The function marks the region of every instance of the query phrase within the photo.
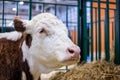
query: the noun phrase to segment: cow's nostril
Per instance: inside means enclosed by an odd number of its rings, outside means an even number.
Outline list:
[[[68,47],[68,52],[71,54],[75,53],[74,52],[74,50],[69,48]]]

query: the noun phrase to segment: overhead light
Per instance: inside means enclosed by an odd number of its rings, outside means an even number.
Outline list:
[[[17,9],[16,8],[12,8],[13,11],[17,11]]]
[[[56,0],[58,2],[61,0]]]
[[[22,5],[25,3],[22,1],[20,1],[19,4]]]

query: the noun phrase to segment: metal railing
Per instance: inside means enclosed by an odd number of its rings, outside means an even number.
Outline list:
[[[116,64],[120,64],[120,54],[118,49],[119,47],[120,42],[119,41],[119,28],[120,26],[118,21],[120,20],[119,16],[118,16],[120,12],[119,7],[120,9],[119,5],[120,1],[118,0],[109,1],[109,0],[104,1],[100,0],[80,0],[81,6],[79,6],[83,8],[80,8],[81,13],[82,13],[80,17],[81,17],[81,20],[78,21],[80,21],[82,26],[81,27],[82,31],[81,32],[81,42],[78,44],[81,46],[82,50],[81,55],[82,55],[82,59],[80,60],[84,60],[87,61],[87,57],[91,56],[90,57],[90,61],[97,60],[101,60],[103,57],[103,52],[104,54],[104,59],[109,62],[110,60],[111,62],[111,57],[112,55],[111,50],[114,50],[112,51],[114,54],[114,61]],[[88,26],[87,21],[89,21],[89,28]],[[88,14],[87,9],[89,9],[89,13]],[[117,1],[117,6],[116,4]],[[88,15],[90,16],[87,16]]]
[[[6,28],[9,23],[7,23],[11,18],[11,22],[13,20],[14,16],[22,16],[23,18],[31,20],[31,18],[37,14],[44,12],[50,12],[54,14],[59,18],[65,23],[69,30],[69,34],[70,38],[74,41],[73,42],[77,44],[78,40],[77,42],[77,26],[78,28],[77,15],[78,15],[77,12],[77,0],[75,4],[67,3],[57,3],[53,2],[55,3],[49,2],[40,2],[40,1],[38,2],[34,0],[30,0],[26,1],[26,0],[25,1],[23,0],[24,4],[24,5],[20,5],[19,2],[21,1],[17,0],[2,0],[1,2],[0,0],[1,5],[0,3],[1,7],[0,5],[2,12],[1,10],[0,15],[2,15],[0,22],[2,24],[0,25],[2,28],[2,32],[6,32]],[[10,9],[6,9],[9,8],[10,8],[10,3],[12,7],[14,6],[15,10],[13,13],[11,10],[10,11],[6,11]],[[40,9],[37,11],[34,9],[37,5],[37,9],[38,8]],[[27,10],[23,10],[22,12],[21,8],[23,8],[22,6],[24,6],[24,8]],[[9,16],[9,15],[13,16],[9,18],[9,17],[6,18],[5,16]],[[50,8],[52,11],[52,12],[49,10]],[[59,11],[63,10],[62,11],[62,12]]]
[[[70,38],[72,39],[74,43],[78,44],[81,48],[81,61],[87,61],[87,58],[90,57],[90,61],[97,60],[101,60],[103,56],[102,56],[104,52],[106,62],[107,61],[110,61],[112,44],[116,46],[114,46],[115,62],[116,64],[120,64],[120,55],[119,43],[120,45],[119,38],[119,27],[120,25],[118,21],[120,21],[120,19],[118,15],[120,14],[119,9],[120,8],[119,5],[120,1],[118,0],[109,1],[109,0],[104,1],[102,0],[77,0],[75,4],[61,3],[40,2],[36,2],[33,0],[24,1],[28,8],[29,9],[25,12],[24,10],[21,12],[19,2],[19,0],[2,0],[1,2],[0,0],[2,7],[2,12],[0,12],[0,15],[2,15],[0,22],[2,23],[2,32],[5,32],[5,29],[3,29],[7,26],[7,22],[6,24],[8,18],[4,17],[7,15],[10,15],[5,12],[5,11],[7,3],[5,2],[11,2],[15,4],[16,10],[14,14],[11,15],[15,16],[17,16],[16,15],[25,17],[30,20],[32,17],[33,16],[39,13],[46,12],[51,12],[60,18],[66,25],[68,27],[69,33]],[[35,11],[34,9],[37,5],[39,9],[40,7],[39,11]],[[62,12],[59,11],[63,10],[62,11]],[[117,6],[116,4],[117,1]],[[112,34],[112,39],[111,37]],[[25,13],[24,15],[24,11]]]

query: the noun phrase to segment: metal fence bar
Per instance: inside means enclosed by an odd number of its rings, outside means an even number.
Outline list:
[[[100,61],[101,57],[101,11],[100,6],[101,8],[100,1],[101,0],[98,0],[98,53],[99,57],[98,57]]]
[[[120,0],[117,0],[117,10],[115,12],[115,60],[114,61],[116,64],[120,64]]]
[[[4,18],[4,12],[5,2],[6,1],[2,0],[2,32],[6,32],[4,30],[4,21],[5,23]]]
[[[32,16],[32,0],[29,0],[29,20],[31,20]]]
[[[81,47],[81,58],[80,58],[80,62],[82,62],[85,59],[83,57],[84,54],[83,54],[83,42],[82,41],[83,41],[83,35],[82,35],[83,34],[83,27],[82,26],[83,26],[83,17],[82,17],[83,16],[83,0],[78,0],[79,3],[78,3],[78,15],[79,15],[78,22],[80,24],[78,25],[78,41],[80,40],[80,42],[78,42],[78,45]],[[80,4],[80,5],[79,5]],[[80,32],[79,31],[80,31]]]
[[[57,3],[45,2],[37,2],[33,0],[31,0],[31,3],[38,4],[39,3],[40,4],[53,5],[68,6],[73,6],[77,7],[79,5],[75,4],[71,4],[61,3]],[[5,1],[18,2],[21,0],[11,0],[13,1],[9,0],[3,0]],[[22,1],[29,3],[30,3],[30,0],[27,1],[23,0]]]
[[[78,15],[77,19],[77,23],[78,31],[77,29],[78,33],[78,37],[77,35],[78,39],[78,45],[81,49],[82,42],[81,41],[81,35],[82,37],[81,32],[81,11],[82,13],[81,8],[81,3],[82,5],[81,0],[77,0],[78,4],[77,3],[78,7],[77,5],[78,14],[77,17]]]
[[[83,20],[82,27],[81,25],[82,29],[83,30],[81,35],[83,35],[81,39],[83,40],[81,42],[83,43],[82,47],[82,51],[81,52],[83,61],[85,61],[86,63],[87,59],[87,54],[88,48],[87,50],[88,44],[88,36],[86,24],[86,0],[81,0],[82,4],[81,3],[82,7],[81,10],[82,8],[82,19],[80,20]]]
[[[106,61],[110,61],[110,46],[109,43],[110,45],[110,40],[109,35],[110,37],[109,32],[110,34],[109,29],[109,0],[106,0],[106,5],[105,18],[105,52],[106,56],[104,57],[106,57]]]
[[[91,17],[90,15],[91,20],[90,24],[91,22],[91,61],[93,61],[94,56],[93,58],[94,54],[93,56],[93,41],[94,43],[93,38],[93,1],[91,0],[90,13]]]
[[[4,19],[4,32],[6,32],[6,19]]]
[[[57,5],[55,3],[54,7],[55,5],[55,15],[57,15]]]
[[[44,5],[46,4],[42,4],[42,12],[44,12],[44,7],[45,9]]]
[[[69,30],[69,28],[68,27],[68,6],[66,6],[66,25]],[[68,66],[66,66],[66,70],[68,70]],[[67,35],[70,36],[70,35],[71,34]],[[68,29],[68,33],[69,31]]]
[[[102,10],[102,9],[106,10],[106,8],[101,8],[103,7],[99,8]],[[115,9],[109,8],[109,10],[117,10]],[[86,8],[90,8],[88,5]],[[92,8],[98,8],[96,7],[92,6],[94,7]]]
[[[16,2],[16,8],[17,12],[16,10],[16,16],[18,16],[18,2]]]
[[[104,0],[105,1],[101,0],[100,1],[101,3],[105,3],[106,5],[106,1]],[[116,4],[116,2],[110,2],[109,0],[109,4]],[[98,0],[92,0],[93,2],[98,2]],[[87,1],[91,1],[91,0],[87,0]]]
[[[61,3],[57,3],[45,2],[39,2],[40,5],[41,4],[53,5],[58,4],[56,5],[67,6],[77,6],[77,4],[71,4]],[[13,0],[11,1],[13,2],[20,2],[17,0]],[[38,2],[32,1],[32,3],[36,3],[35,4],[37,3],[39,3]],[[29,4],[30,1],[25,1],[23,2],[28,2]],[[3,1],[10,1],[12,0],[5,0]]]
[[[68,28],[68,8],[69,6],[66,6],[66,25],[68,29],[70,28]],[[69,29],[68,32],[70,34]],[[69,36],[70,36],[70,35]]]

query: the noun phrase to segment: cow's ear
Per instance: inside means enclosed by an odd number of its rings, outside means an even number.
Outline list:
[[[24,26],[24,21],[19,18],[21,17],[17,16],[14,18],[14,27],[16,31],[20,32],[24,32],[26,29],[25,24]]]

